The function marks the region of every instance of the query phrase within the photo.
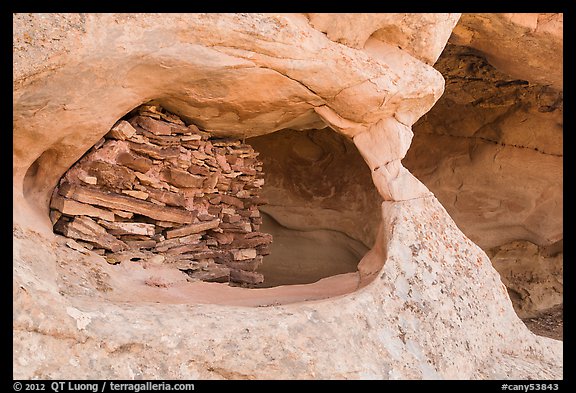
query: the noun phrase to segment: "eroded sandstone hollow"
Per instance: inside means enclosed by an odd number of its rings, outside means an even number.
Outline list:
[[[562,15],[532,14],[98,14],[14,14],[13,271],[14,378],[79,379],[561,379],[563,372],[563,342],[532,333],[517,315],[509,295],[525,285],[493,267],[506,263],[502,272],[525,272],[521,266],[557,277],[557,269],[546,269],[549,258],[561,258],[558,163],[561,140],[547,125],[557,124],[561,101],[561,61],[545,68],[562,42]],[[550,170],[534,184],[531,177],[499,204],[483,195],[512,177],[527,156]],[[536,303],[559,306],[539,285],[517,309],[534,311]],[[485,190],[479,179],[490,178],[490,159],[513,173]],[[446,126],[453,118],[457,125],[467,109],[477,121],[468,128]],[[545,157],[534,152],[547,139],[542,132],[555,135]],[[492,83],[505,93],[501,99],[483,93]],[[184,273],[174,260],[186,254]],[[216,283],[210,269],[225,270]],[[537,127],[516,126],[524,119]],[[538,254],[534,264],[523,257]]]
[[[563,132],[562,51],[562,16],[557,14],[464,14],[434,67],[441,72],[446,80],[445,92],[436,105],[414,125],[415,137],[403,164],[431,189],[467,236],[487,252],[507,287],[517,312],[523,318],[536,317],[562,303],[563,271],[562,265],[563,253]]]
[[[270,254],[264,257],[264,262],[258,270],[266,277],[260,286],[271,286],[287,284],[308,284],[333,275],[357,271],[358,263],[375,242],[381,217],[379,210],[382,199],[372,184],[370,171],[352,141],[328,128],[320,130],[284,130],[246,140],[260,153],[264,171],[264,183],[261,193],[268,203],[259,207],[263,215],[262,231],[273,235],[274,240],[270,246]]]

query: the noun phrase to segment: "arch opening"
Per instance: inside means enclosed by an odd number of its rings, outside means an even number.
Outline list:
[[[380,210],[381,198],[373,185],[369,169],[354,144],[346,137],[328,128],[317,130],[296,131],[288,129],[246,140],[259,152],[265,170],[262,194],[269,203],[260,206],[263,216],[263,229],[272,234],[275,240],[271,245],[270,254],[264,257],[264,262],[259,269],[264,273],[265,281],[258,286],[265,287],[279,285],[311,283],[333,275],[356,272],[358,263],[373,245],[380,222]]]
[[[190,285],[195,294],[211,285],[202,302],[211,302],[209,295],[224,283],[241,290],[257,289],[261,291],[317,283],[321,288],[323,279],[343,276],[347,282],[334,294],[350,292],[358,287],[358,264],[374,242],[380,221],[380,197],[372,183],[369,169],[351,141],[330,129],[299,131],[288,129],[244,140],[203,131],[152,102],[134,109],[116,123],[111,130],[65,173],[54,190],[50,203],[50,218],[55,233],[74,239],[68,246],[84,253],[97,254],[121,274],[140,268],[149,274],[134,274],[134,279],[155,290]],[[316,291],[314,296],[303,295],[307,300],[331,296],[324,291]],[[182,302],[180,292],[177,297],[169,294],[167,301]],[[228,290],[221,303],[235,294]],[[289,301],[297,299],[293,290]]]

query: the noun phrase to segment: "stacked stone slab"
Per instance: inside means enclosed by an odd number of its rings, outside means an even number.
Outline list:
[[[267,252],[273,236],[258,231],[262,220],[257,206],[266,202],[257,196],[264,183],[261,162],[251,146],[230,138],[214,138],[192,124],[187,125],[178,117],[157,106],[148,105],[139,107],[128,119],[117,122],[106,136],[102,139],[64,175],[52,196],[50,216],[56,232],[74,239],[83,246],[106,257],[110,263],[152,261],[173,265],[190,276],[190,280],[198,280],[250,285],[262,282],[264,277],[256,271]]]

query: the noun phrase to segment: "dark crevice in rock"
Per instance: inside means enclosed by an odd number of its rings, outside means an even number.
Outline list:
[[[534,151],[540,154],[545,155],[556,157],[563,157],[563,155],[559,154],[548,153],[532,147],[513,144],[508,144],[500,142],[487,138],[479,136],[452,135],[448,134],[436,134],[425,132],[420,132],[420,135],[434,135],[444,137],[464,139],[477,140],[505,147],[512,147],[520,149],[525,149]]]

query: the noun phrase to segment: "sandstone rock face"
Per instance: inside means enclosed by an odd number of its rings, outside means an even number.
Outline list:
[[[370,37],[371,38],[397,46],[411,55],[424,62],[431,65],[435,63],[460,16],[459,14],[429,14],[425,13],[407,14],[396,14],[392,13],[382,14],[375,13],[365,14],[350,14],[312,13],[308,15],[311,25],[323,32],[333,41],[339,42],[354,48],[363,48]]]
[[[312,130],[302,131],[286,130],[246,140],[260,153],[259,157],[263,162],[265,182],[261,193],[269,203],[259,208],[266,214],[260,231],[271,233],[275,239],[259,270],[265,277],[264,286],[309,283],[331,275],[357,271],[357,263],[375,242],[380,219],[379,209],[382,199],[372,184],[370,171],[351,140],[327,128],[322,130]]]
[[[445,72],[447,83],[446,92],[436,106],[414,126],[415,135],[412,147],[404,163],[413,173],[430,187],[469,236],[483,248],[491,248],[518,239],[528,240],[543,247],[562,239],[562,217],[563,197],[562,188],[563,102],[562,93],[551,88],[513,79],[495,69],[474,51],[456,46],[449,46],[435,67]]]
[[[383,203],[381,234],[388,241],[374,248],[362,262],[361,270],[376,277],[361,289],[338,299],[282,305],[263,302],[257,308],[224,306],[111,301],[114,292],[123,291],[122,286],[109,288],[98,283],[114,273],[103,263],[88,259],[86,265],[79,265],[61,252],[56,253],[45,243],[43,252],[51,263],[31,271],[17,270],[16,275],[29,280],[14,288],[20,311],[15,315],[15,378],[32,377],[58,378],[73,375],[77,378],[179,378],[252,379],[285,378],[308,379],[414,379],[527,378],[561,378],[561,342],[532,335],[514,313],[504,287],[485,254],[461,233],[437,201],[429,197],[417,200]],[[82,292],[74,282],[46,285],[42,291],[33,282],[44,283],[46,270],[53,270],[58,277],[71,279],[64,272],[74,271],[84,277]],[[16,261],[31,264],[37,251],[25,247],[32,239],[19,239],[15,244]],[[54,357],[50,353],[68,353],[69,363]],[[78,342],[71,346],[67,338],[72,338]],[[66,296],[54,292],[60,288]]]
[[[563,13],[514,13],[492,14],[474,13],[472,14],[463,14],[451,37],[451,42],[457,45],[469,46],[482,52],[495,67],[517,79],[522,79],[543,85],[549,85],[558,90],[563,90]]]
[[[17,58],[26,65],[14,67],[15,128],[23,131],[15,133],[15,187],[20,190],[25,179],[25,191],[38,220],[46,219],[36,206],[47,205],[49,196],[59,177],[121,117],[143,102],[156,98],[164,108],[205,129],[225,136],[250,137],[286,128],[319,128],[342,120],[358,134],[380,119],[392,117],[409,126],[431,107],[443,91],[443,79],[438,72],[410,56],[403,57],[401,65],[376,59],[367,53],[329,41],[324,34],[312,28],[304,16],[249,15],[239,14],[145,15],[107,14],[85,16],[76,35],[71,36],[71,45],[77,42],[78,51],[61,53],[55,58],[27,53],[33,41],[26,38],[34,31],[45,31],[46,18],[25,15],[15,16],[16,24],[26,24],[14,37]],[[56,71],[33,79],[29,75],[42,75],[51,66],[57,67]],[[286,52],[286,46],[291,48],[289,56],[277,57],[268,54]],[[59,133],[53,132],[51,122],[57,115]],[[77,136],[62,144],[60,139],[70,135]],[[32,214],[27,208],[19,213],[25,216]],[[98,70],[99,78],[87,70]],[[292,45],[305,39],[306,45]],[[77,122],[79,116],[83,117],[82,125]],[[41,172],[48,167],[52,169],[47,173]]]
[[[546,310],[563,303],[563,253],[551,247],[539,247],[527,241],[515,241],[492,249],[487,253],[496,269],[500,274],[503,282],[508,289],[518,315],[523,318],[533,317]]]
[[[363,243],[368,248],[374,244],[380,219],[379,209],[382,199],[372,184],[370,169],[366,165],[352,141],[327,128],[322,130],[294,131],[282,131],[247,140],[260,154],[264,169],[264,184],[261,195],[270,203],[259,208],[268,214],[284,227],[302,230],[308,230],[320,228],[336,230]]]
[[[485,253],[460,231],[434,195],[401,164],[412,136],[411,125],[432,107],[443,91],[444,79],[430,64],[444,45],[447,33],[458,16],[441,14],[423,18],[395,15],[369,33],[364,47],[333,41],[349,35],[348,31],[323,33],[304,15],[238,14],[200,14],[186,15],[86,14],[80,18],[63,15],[15,15],[13,222],[14,378],[213,379],[379,379],[562,378],[562,342],[533,335],[516,316],[506,289]],[[256,290],[203,282],[188,283],[183,274],[166,268],[160,255],[137,264],[110,264],[101,256],[53,233],[49,213],[49,199],[61,176],[131,110],[151,100],[216,137],[250,138],[285,129],[318,130],[327,125],[352,141],[367,165],[363,178],[370,176],[383,204],[372,214],[381,216],[376,235],[364,228],[354,229],[353,237],[371,247],[355,270],[306,285],[290,285]],[[319,164],[331,150],[308,145],[296,152],[300,159]],[[125,164],[144,169],[151,163],[124,155]],[[130,129],[123,125],[115,128],[115,137],[130,139]],[[59,44],[39,49],[56,36],[71,51],[59,51]],[[104,167],[82,177],[92,185]],[[248,251],[236,254],[239,260],[252,256]],[[330,203],[330,198],[321,195],[317,204]],[[157,137],[168,131],[163,127],[155,128]],[[151,161],[158,150],[147,148]],[[399,26],[387,35],[385,26]],[[421,43],[433,42],[433,51]],[[118,180],[108,172],[110,184]],[[284,190],[299,190],[294,184]]]
[[[562,291],[555,278],[563,273],[560,264],[534,251],[534,247],[547,248],[563,242],[563,103],[562,80],[562,16],[555,14],[463,14],[448,44],[435,66],[446,77],[446,89],[442,98],[414,127],[414,139],[404,164],[433,191],[466,235],[492,255],[502,247],[517,241],[537,246],[515,248],[515,258],[519,266],[514,271],[524,271],[517,278],[517,283],[508,273],[503,276],[510,290],[523,295],[513,297],[515,306],[521,315],[530,316],[546,307],[562,303],[558,291]],[[535,304],[527,294],[535,291],[536,282],[543,283],[537,297],[542,305]],[[527,276],[539,277],[533,284],[521,277]],[[543,278],[543,272],[552,270],[549,278]],[[552,291],[547,281],[556,282]],[[497,269],[501,262],[494,261]]]

